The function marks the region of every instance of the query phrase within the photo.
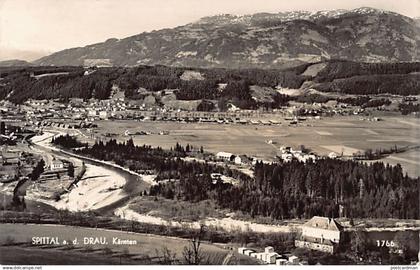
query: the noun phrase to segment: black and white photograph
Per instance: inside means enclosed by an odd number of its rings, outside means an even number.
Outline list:
[[[189,265],[211,268],[223,266],[262,268],[271,267],[314,269],[337,268],[415,270],[420,269],[420,0],[241,0],[0,0],[0,266],[2,270],[40,270],[73,268],[98,269],[108,266],[126,268],[133,266],[166,268]]]

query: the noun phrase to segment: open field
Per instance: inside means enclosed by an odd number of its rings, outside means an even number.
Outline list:
[[[392,165],[401,164],[402,164],[408,175],[420,176],[420,149],[415,149],[417,150],[408,151],[404,153],[394,154],[384,159],[382,160]]]
[[[40,225],[5,224],[0,224],[0,229],[2,233],[0,236],[0,244],[4,244],[11,239],[15,242],[30,242],[32,237],[58,237],[59,241],[78,239],[77,247],[96,249],[109,247],[113,252],[119,252],[123,251],[134,256],[148,255],[151,257],[156,256],[156,252],[161,250],[166,247],[173,253],[176,253],[177,259],[181,260],[184,247],[188,244],[188,240],[179,238],[153,235],[124,232],[109,230],[64,226]],[[229,252],[230,249],[226,248],[222,245],[216,245],[204,243],[201,246],[204,253],[208,255],[209,259],[212,264],[222,264],[223,260]],[[106,244],[83,244],[84,237],[100,237],[106,240]],[[134,245],[117,245],[112,243],[114,237],[124,240],[130,240],[138,242]],[[254,262],[251,259],[241,255],[241,261],[245,264],[251,264]],[[3,255],[0,255],[1,262],[3,262]]]
[[[137,131],[148,131],[154,135],[146,135],[132,136],[135,144],[146,144],[168,148],[172,147],[178,142],[184,145],[188,143],[197,146],[203,146],[206,151],[214,152],[223,151],[231,152],[235,154],[245,154],[267,160],[273,160],[281,145],[287,145],[296,148],[303,144],[319,154],[325,155],[334,150],[339,153],[344,149],[346,155],[358,150],[375,149],[388,149],[395,146],[413,146],[419,144],[418,137],[420,130],[420,119],[405,117],[386,117],[381,121],[372,121],[362,120],[358,117],[342,117],[326,118],[318,120],[310,119],[301,123],[296,127],[288,126],[288,121],[283,120],[281,125],[247,125],[231,124],[197,123],[151,122],[123,121],[99,121],[96,137],[102,137],[107,133],[115,133],[118,140],[126,140],[130,137],[124,136],[124,130]],[[415,166],[420,163],[418,156],[409,155],[398,161],[410,175],[417,176]],[[169,135],[155,135],[160,131],[169,131]],[[265,143],[268,139],[276,143],[272,145]],[[397,160],[392,160],[391,164],[395,164]]]
[[[61,250],[53,249],[42,249],[26,248],[18,246],[0,246],[0,263],[4,265],[108,265],[119,264],[120,262],[119,258],[84,252],[78,251]],[[136,264],[140,262],[123,259],[122,264],[129,264],[127,263]]]

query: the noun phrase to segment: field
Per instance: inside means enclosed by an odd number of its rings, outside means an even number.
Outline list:
[[[283,120],[281,125],[247,125],[231,124],[197,123],[151,122],[123,121],[99,121],[96,137],[104,137],[106,133],[116,134],[115,138],[126,141],[129,137],[123,135],[126,130],[134,132],[139,131],[147,131],[153,133],[149,135],[132,136],[135,144],[146,144],[168,148],[172,147],[178,142],[184,145],[188,143],[197,146],[203,146],[206,151],[214,152],[223,151],[231,152],[235,154],[244,154],[268,160],[273,160],[281,145],[291,146],[295,148],[304,145],[320,155],[325,155],[333,151],[339,154],[350,154],[368,149],[388,149],[395,146],[401,147],[418,145],[418,135],[420,131],[420,119],[404,117],[386,117],[379,121],[371,121],[363,120],[357,116],[345,117],[324,118],[319,120],[309,119],[294,126],[288,126],[289,121]],[[394,156],[401,159],[385,159],[392,164],[400,163],[407,172],[414,176],[419,176],[416,166],[420,163],[418,154],[403,153]],[[169,131],[169,135],[156,135],[161,131]],[[267,140],[272,140],[274,144],[267,144]]]
[[[6,224],[0,224],[0,229],[2,233],[0,237],[0,244],[4,245],[5,243],[10,242],[12,238],[14,243],[23,242],[30,242],[32,237],[58,237],[59,241],[77,239],[79,243],[76,247],[88,250],[102,248],[108,248],[115,252],[123,252],[130,255],[132,258],[147,255],[151,257],[156,257],[157,252],[161,252],[164,247],[168,248],[172,253],[176,253],[176,257],[180,260],[182,259],[182,252],[184,248],[188,244],[188,240],[172,237],[166,237],[154,235],[142,234],[138,234],[126,232],[66,226],[40,225]],[[217,245],[202,243],[202,250],[208,257],[211,264],[222,264],[223,260],[229,252],[230,249],[221,245]],[[83,244],[83,237],[103,237],[108,243],[106,244]],[[136,245],[116,245],[112,244],[113,237],[138,241]],[[239,255],[235,254],[242,263],[247,264],[253,264],[252,260],[244,256],[239,257]],[[3,263],[3,260],[9,259],[6,254],[1,253],[0,258],[0,263]],[[25,253],[21,252],[22,259],[25,259]],[[31,249],[35,249],[32,245]]]
[[[84,252],[52,249],[42,249],[26,248],[18,246],[0,246],[0,262],[4,265],[39,265],[107,265],[118,264],[120,263],[119,258]],[[125,258],[122,262],[123,264],[129,263]],[[133,264],[139,263],[134,261]]]

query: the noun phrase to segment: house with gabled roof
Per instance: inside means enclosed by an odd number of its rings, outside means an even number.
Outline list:
[[[342,225],[334,219],[325,217],[314,216],[312,219],[307,222],[301,227],[302,231],[301,235],[295,242],[295,247],[307,248],[321,251],[329,253],[334,253],[339,246],[342,235],[344,229]]]

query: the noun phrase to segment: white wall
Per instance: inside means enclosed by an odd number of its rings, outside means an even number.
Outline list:
[[[323,229],[307,227],[303,227],[302,232],[302,236],[305,237],[305,236],[317,238],[322,238],[326,240],[330,240],[334,242],[339,242],[340,238],[340,233],[339,231],[335,231]]]

